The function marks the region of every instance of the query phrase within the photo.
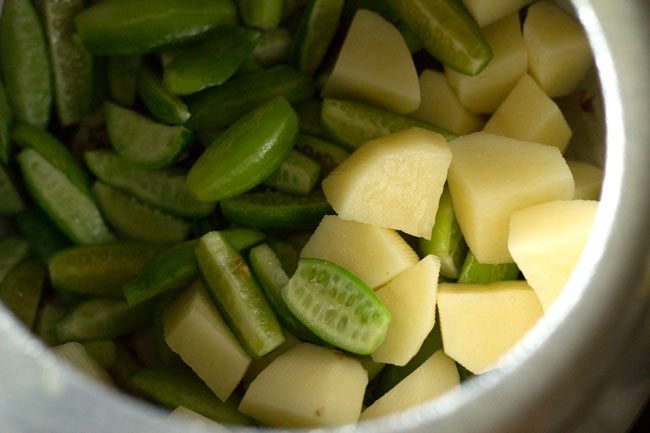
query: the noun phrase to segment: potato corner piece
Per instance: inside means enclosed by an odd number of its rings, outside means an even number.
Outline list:
[[[376,13],[365,9],[360,9],[353,19],[333,70],[323,89],[322,96],[357,100],[366,102],[399,113],[408,113],[416,110],[420,103],[420,93],[417,73],[409,50],[402,36],[397,28]]]
[[[598,206],[598,201],[574,200],[554,201],[530,207],[515,212],[511,217],[508,244],[512,256],[528,282],[537,295],[545,311],[553,304],[562,291],[581,255],[591,230]]]
[[[361,420],[376,418],[405,410],[432,399],[444,393],[460,384],[458,371],[454,361],[441,350],[438,350],[419,367],[366,409],[361,416]]]
[[[510,281],[486,284],[440,284],[438,292],[438,304],[444,352],[474,374],[481,374],[495,367],[502,356],[510,350],[537,322],[544,312],[535,293],[525,281]]]
[[[570,199],[574,193],[573,177],[559,149],[551,146],[516,140],[481,132],[459,138],[450,143],[453,157],[449,171],[448,182],[455,212],[462,232],[472,252],[481,263],[496,264],[513,262],[507,246],[510,217],[517,210],[548,201]]]
[[[443,136],[434,132],[418,128],[413,128],[369,141],[359,148],[330,174],[322,183],[324,193],[329,202],[342,219],[356,221],[377,226],[400,230],[412,235],[429,239],[452,156],[449,146]]]
[[[440,261],[438,257],[432,255],[428,255],[415,265],[404,271],[384,286],[377,290],[377,294],[391,314],[391,321],[389,325],[387,334],[382,344],[372,355],[373,361],[402,366],[407,364],[417,353],[424,341],[435,325],[435,308]]]
[[[367,374],[359,361],[335,350],[302,342],[277,358],[253,380],[244,396],[239,408],[241,412],[267,425],[275,427],[328,427],[357,422],[361,410],[363,397],[368,380]]]

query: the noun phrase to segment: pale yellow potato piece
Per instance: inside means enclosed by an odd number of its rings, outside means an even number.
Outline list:
[[[532,3],[533,0],[463,0],[463,2],[470,13],[478,23],[480,27],[484,27],[516,12],[520,9],[528,4]]]
[[[415,265],[404,271],[376,292],[391,314],[391,320],[387,334],[382,344],[371,356],[374,361],[402,366],[407,364],[419,350],[423,342],[435,325],[435,312],[437,285],[440,267],[439,257],[428,255]]]
[[[535,292],[523,281],[506,281],[488,284],[440,284],[438,290],[438,305],[444,352],[471,372],[478,375],[494,368],[502,357],[532,328],[543,315],[543,311]]]
[[[83,345],[77,342],[68,342],[54,347],[51,349],[57,357],[82,372],[98,381],[110,386],[114,384],[108,372],[86,351]]]
[[[520,29],[520,22],[518,14],[513,14],[494,23],[484,28],[483,33],[493,52],[493,58],[484,70],[474,76],[470,76],[462,74],[449,68],[445,68],[448,80],[463,105],[474,113],[493,113],[507,96],[520,78],[526,72],[528,65],[528,53]]]
[[[600,196],[604,173],[602,169],[594,165],[584,162],[567,160],[567,163],[573,175],[575,184],[575,192],[573,198],[575,200],[598,200]]]
[[[463,106],[449,84],[445,75],[441,72],[430,70],[426,70],[421,73],[419,80],[421,96],[420,107],[410,115],[413,117],[440,126],[458,135],[464,135],[481,130],[485,122],[481,116],[473,113]]]
[[[342,219],[355,221],[402,231],[417,237],[430,238],[440,198],[446,179],[452,155],[445,138],[440,134],[419,128],[412,128],[407,130],[366,142],[336,168],[322,182],[322,189],[328,201]]]
[[[364,411],[361,416],[361,421],[380,417],[403,411],[428,401],[452,389],[460,384],[459,374],[455,362],[441,350],[437,350],[430,358]]]
[[[202,424],[210,427],[211,431],[215,433],[227,433],[230,431],[220,424],[194,411],[183,406],[179,406],[173,411],[169,414],[168,418],[172,418],[182,420],[188,420]]]
[[[540,144],[516,140],[481,132],[458,138],[450,143],[453,157],[449,171],[448,182],[455,212],[462,232],[471,250],[479,262],[489,264],[507,263],[512,261],[507,245],[510,217],[517,210],[548,201],[573,198],[574,184],[572,175],[558,148]]]
[[[249,356],[242,347],[220,315],[201,282],[197,281],[184,293],[169,306],[165,312],[163,324],[164,330],[164,338],[171,350],[178,354],[221,400],[225,401],[242,379],[251,361]]]
[[[260,373],[272,362],[279,356],[285,353],[292,348],[302,342],[285,330],[284,332],[285,336],[285,341],[278,347],[260,358],[253,360],[246,372],[242,380],[242,384],[246,389],[255,378]]]
[[[375,12],[362,9],[356,13],[351,24],[335,65],[322,92],[322,96],[364,101],[399,113],[409,113],[417,109],[420,103],[420,93],[417,72],[407,45],[398,29]]]
[[[529,75],[525,73],[489,120],[483,130],[490,133],[516,139],[554,146],[564,152],[570,140],[572,133],[571,129],[558,106],[539,86]]]
[[[536,3],[529,8],[523,31],[524,38],[528,51],[528,68],[531,75],[540,85],[549,96],[553,98],[568,95],[574,91],[587,72],[592,63],[592,55],[587,37],[580,23],[551,2],[543,1]]]
[[[399,234],[393,230],[353,221],[346,221],[337,216],[330,215],[325,216],[301,252],[301,258],[315,258],[329,261],[345,268],[366,283],[369,287],[374,288],[383,285],[403,271],[418,262],[418,256]]]
[[[578,261],[590,233],[598,206],[598,201],[570,200],[568,201],[552,201],[520,210],[514,213],[511,219],[508,245],[515,262],[538,297],[545,311],[553,304],[562,291]]]
[[[251,384],[243,398],[239,407],[240,411],[266,425],[276,427],[327,427],[358,422],[365,390],[368,380],[367,374],[359,361],[335,350],[302,342],[274,360]]]

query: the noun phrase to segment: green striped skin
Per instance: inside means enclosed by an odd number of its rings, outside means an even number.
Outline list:
[[[143,65],[138,72],[137,85],[138,94],[145,105],[155,120],[170,125],[183,125],[191,116],[187,105],[178,96],[174,95],[164,86],[162,82],[149,67]]]

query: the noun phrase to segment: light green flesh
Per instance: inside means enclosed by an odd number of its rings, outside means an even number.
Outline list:
[[[109,58],[107,71],[108,75],[108,82],[111,96],[115,101],[124,106],[130,106],[134,104],[137,90],[137,77],[140,66],[141,60],[139,56],[118,56]]]
[[[16,126],[12,133],[13,140],[23,148],[28,149],[30,148],[36,151],[50,164],[62,172],[69,180],[73,184],[82,192],[86,194],[90,197],[90,183],[87,174],[75,159],[69,149],[54,136],[45,131],[27,124],[21,123]]]
[[[278,347],[284,340],[283,332],[271,308],[266,301],[260,288],[255,281],[247,264],[238,252],[228,243],[223,235],[218,232],[210,232],[202,238],[196,251],[196,255],[201,275],[212,297],[219,307],[225,319],[243,346],[253,357],[258,358]]]
[[[159,169],[170,165],[176,161],[192,140],[192,132],[181,126],[170,126],[154,122],[147,118],[133,111],[125,109],[111,103],[107,103],[104,109],[106,117],[106,123],[109,137],[116,152],[126,160],[150,169]]]
[[[154,243],[173,243],[180,242],[187,238],[191,227],[188,221],[166,214],[159,210],[143,203],[136,198],[111,187],[101,182],[96,182],[93,188],[98,205],[109,224],[119,233],[123,236],[131,239]]]
[[[185,407],[213,420],[225,424],[249,425],[253,422],[237,410],[238,402],[234,396],[224,402],[220,401],[213,392],[197,377],[185,369],[159,368],[157,369],[141,370],[130,377],[129,382],[138,393],[145,395],[158,403],[171,409],[175,409],[180,406]]]
[[[11,237],[0,240],[0,282],[1,284],[9,272],[19,263],[26,258],[29,252],[29,246],[27,242],[22,239],[14,237]]]
[[[321,193],[315,193],[303,196],[285,194],[280,192],[263,192],[246,194],[230,199],[226,199],[221,202],[221,209],[225,217],[232,222],[260,229],[283,228],[311,228],[318,224],[324,215],[331,212],[331,208]]]
[[[116,345],[112,340],[97,340],[95,341],[90,341],[83,344],[83,346],[87,353],[97,361],[103,368],[108,369],[112,368],[115,364],[117,355],[116,354],[117,350]]]
[[[306,341],[319,342],[319,339],[294,316],[287,306],[281,295],[281,290],[289,281],[289,277],[283,269],[280,261],[272,248],[265,244],[252,248],[249,255],[249,261],[256,277],[266,297],[283,326],[294,336]]]
[[[512,263],[506,263],[494,265],[479,263],[471,251],[469,251],[463,264],[458,280],[458,284],[470,284],[474,283],[478,284],[502,281],[517,280],[519,275],[519,270],[516,264]]]
[[[62,232],[54,226],[47,216],[39,208],[30,208],[16,217],[16,222],[20,233],[26,239],[34,253],[40,258],[43,263],[47,263],[54,254],[64,248],[69,246],[70,242]]]
[[[431,254],[439,257],[441,262],[440,273],[442,277],[454,280],[458,278],[468,250],[456,218],[448,188],[446,186],[441,196],[430,241],[423,238],[419,240],[420,251],[423,256]]]
[[[187,105],[178,97],[167,90],[163,85],[160,79],[154,75],[150,68],[146,67],[142,67],[139,72],[137,84],[138,93],[144,104],[155,119],[160,122],[171,125],[183,125],[191,116]]]
[[[350,154],[348,151],[336,145],[322,139],[302,134],[298,139],[295,148],[319,163],[321,167],[322,178],[325,178],[330,172],[344,161]]]
[[[93,59],[76,35],[74,24],[74,17],[84,9],[84,0],[50,0],[42,2],[46,32],[49,44],[54,79],[56,107],[60,121],[64,125],[69,125],[77,123],[90,111],[91,107],[94,89],[93,78]]]
[[[24,210],[24,204],[22,199],[5,169],[0,164],[0,216],[8,216],[17,214]]]
[[[286,28],[270,29],[264,32],[261,37],[251,55],[251,60],[260,66],[266,68],[283,62],[287,60],[289,56],[291,47],[291,37],[289,32]]]
[[[492,57],[492,52],[478,25],[460,2],[453,0],[388,0],[390,4],[403,22],[407,24],[418,37],[428,52],[447,66],[462,73],[469,75],[476,75],[487,66]]]
[[[89,169],[102,181],[109,185],[129,193],[151,205],[178,216],[195,217],[201,217],[210,214],[215,207],[213,203],[200,202],[193,197],[187,188],[184,175],[169,171],[154,171],[141,168],[122,159],[112,152],[104,151],[91,151],[84,154]]]
[[[29,329],[33,327],[44,286],[46,275],[46,269],[40,264],[33,261],[27,261],[20,264],[10,271],[2,281],[0,285],[0,299],[9,310]]]
[[[316,259],[301,259],[295,274],[291,278],[289,282],[282,290],[282,296],[289,308],[303,324],[324,341],[334,346],[353,353],[364,355],[373,353],[383,341],[386,335],[390,321],[390,313],[371,289],[346,270],[332,263]]]
[[[6,164],[8,163],[11,150],[11,141],[10,132],[13,121],[13,115],[2,80],[0,78],[0,164]]]
[[[350,150],[354,150],[367,141],[414,127],[424,128],[442,134],[448,141],[457,137],[451,133],[441,128],[431,124],[387,111],[373,106],[357,102],[327,98],[323,102],[321,114],[321,119],[323,127],[330,136]]]
[[[28,189],[35,200],[67,236],[75,242],[81,244],[94,244],[110,242],[115,239],[105,224],[101,215],[94,201],[70,182],[66,176],[49,163],[34,150],[28,149],[20,153],[17,158],[20,166]]]
[[[99,298],[78,304],[73,310],[56,325],[56,333],[61,342],[74,341],[82,342],[101,339],[114,339],[131,333],[145,324],[149,318],[149,308],[144,304],[130,308],[125,301]]]
[[[130,243],[117,243],[115,244],[71,248],[59,252],[49,261],[49,272],[52,285],[56,288],[76,293],[100,296],[122,296],[122,286],[138,277],[147,264],[151,262],[160,252],[160,247],[150,245]]]
[[[308,73],[312,73],[318,69],[324,57],[335,34],[338,25],[344,2],[343,0],[316,0],[310,2],[302,18],[294,48],[294,56],[300,69]]]
[[[265,184],[281,192],[297,194],[308,194],[314,188],[320,177],[321,168],[319,164],[307,156],[292,150],[280,166],[265,182]]]
[[[39,18],[30,0],[5,0],[0,19],[0,64],[6,89],[15,117],[29,124],[39,127],[45,127],[49,122],[52,99],[52,90],[50,77],[51,69],[43,31],[41,27]]]

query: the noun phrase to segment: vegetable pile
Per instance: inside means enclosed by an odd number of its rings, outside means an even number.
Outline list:
[[[573,133],[555,99],[576,92],[593,59],[581,25],[552,2],[525,0],[181,0],[43,1],[5,0],[0,22],[0,301],[59,357],[102,383],[202,422],[290,427],[326,427],[372,419],[406,410],[459,386],[462,381],[499,367],[500,360],[554,304],[582,253],[597,209],[603,170],[590,164],[564,159]]]

